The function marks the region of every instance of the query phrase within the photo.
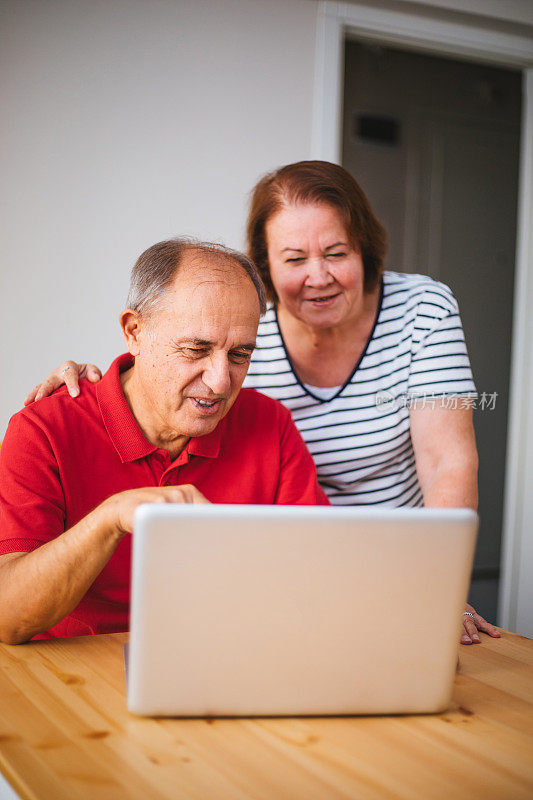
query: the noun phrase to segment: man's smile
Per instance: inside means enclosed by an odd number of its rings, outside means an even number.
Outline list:
[[[205,416],[217,413],[223,401],[223,398],[208,399],[200,397],[191,397],[189,398],[198,412]]]

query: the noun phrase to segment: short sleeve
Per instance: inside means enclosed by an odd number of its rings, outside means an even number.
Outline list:
[[[65,522],[65,500],[59,477],[59,471],[51,443],[39,423],[26,412],[20,412],[11,419],[0,452],[0,554],[33,550],[64,532]]]
[[[291,417],[290,412],[287,411],[285,424],[282,433],[280,445],[281,460],[278,485],[274,504],[289,505],[330,505],[329,500],[318,483],[315,463]]]
[[[448,286],[434,281],[434,286],[425,290],[418,306],[413,329],[410,372],[408,382],[408,394],[413,395],[450,396],[477,397],[457,303]]]

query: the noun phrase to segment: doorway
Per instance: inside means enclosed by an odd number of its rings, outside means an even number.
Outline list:
[[[470,600],[485,617],[496,620],[500,569],[510,374],[521,113],[521,70],[490,66],[348,39],[345,46],[342,164],[358,179],[389,235],[388,269],[424,273],[449,285],[458,301],[479,399],[473,416],[480,458],[479,486],[481,523]]]

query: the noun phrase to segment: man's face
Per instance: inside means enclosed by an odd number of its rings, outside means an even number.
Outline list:
[[[237,264],[227,258],[192,250],[186,253],[172,286],[166,292],[161,305],[142,325],[137,340],[137,352],[128,394],[133,410],[147,438],[162,448],[168,442],[183,446],[188,438],[209,434],[232,407],[244,380],[255,343],[260,313],[258,296],[251,280]]]

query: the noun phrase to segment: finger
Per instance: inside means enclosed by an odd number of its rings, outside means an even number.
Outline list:
[[[182,485],[175,487],[168,487],[169,492],[167,496],[168,498],[167,502],[192,503],[207,503],[209,502],[201,492],[197,488],[192,485]]]
[[[59,380],[65,383],[69,392],[72,397],[75,397],[79,395],[79,370],[81,370],[84,365],[79,365],[75,362],[71,360],[67,360],[59,369],[56,373],[59,373]]]
[[[201,504],[208,504],[211,502],[195,487],[190,487],[193,489],[191,502]]]
[[[71,397],[76,397],[80,394],[78,374],[71,369],[69,369],[63,374],[64,381]]]
[[[494,638],[500,638],[501,634],[495,626],[488,622],[482,617],[476,613],[474,621],[478,630],[480,630]]]
[[[100,369],[96,365],[92,364],[86,364],[86,376],[90,382],[98,382],[102,377],[102,373]]]
[[[24,401],[24,406],[26,406],[32,403],[35,399],[40,387],[39,383],[28,395]]]
[[[470,645],[473,643],[472,640],[467,632],[463,629],[463,631],[460,638],[460,642],[461,644]]]
[[[191,496],[191,499],[188,501],[195,504],[210,504],[210,502],[203,494],[199,493]]]
[[[465,616],[463,620],[464,632],[470,639],[471,643],[480,643],[480,638],[478,634],[476,625],[473,619]]]
[[[185,502],[192,503],[209,503],[208,499],[193,485],[184,485],[179,488],[185,491],[187,498]]]
[[[501,635],[498,629],[493,625],[485,620],[481,615],[476,612],[475,608],[467,603],[465,606],[465,610],[469,612],[475,616],[473,618],[477,629],[482,631],[486,633],[494,638],[501,638]]]
[[[179,499],[177,502],[188,504],[190,504],[194,502],[193,498],[192,487],[188,485],[183,485],[175,488]]]
[[[186,496],[182,489],[184,487],[178,486],[173,486],[169,487],[160,487],[164,490],[160,493],[158,493],[158,502],[167,503],[179,503],[181,504],[187,502]]]
[[[55,373],[51,373],[39,387],[35,398],[36,401],[41,399],[49,395],[53,392],[63,384],[63,380],[55,375]]]

